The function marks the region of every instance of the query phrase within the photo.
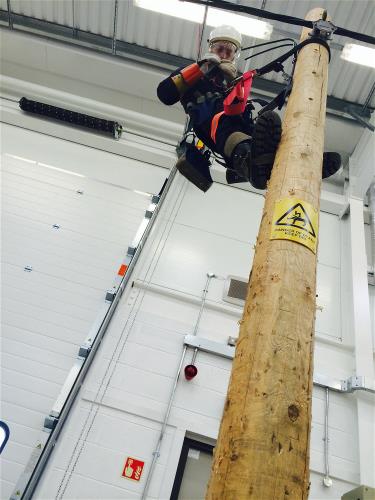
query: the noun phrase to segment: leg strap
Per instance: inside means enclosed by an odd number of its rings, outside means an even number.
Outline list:
[[[214,115],[214,116],[211,122],[211,128],[210,133],[212,141],[216,144],[216,134],[220,118],[224,113],[224,111],[223,111]]]

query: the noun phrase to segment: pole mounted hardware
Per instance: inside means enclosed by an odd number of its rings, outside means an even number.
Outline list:
[[[316,37],[320,37],[326,40],[331,40],[334,33],[337,29],[337,28],[331,21],[327,20],[326,19],[326,15],[325,18],[323,13],[322,19],[313,22],[313,29],[311,33],[308,35]]]

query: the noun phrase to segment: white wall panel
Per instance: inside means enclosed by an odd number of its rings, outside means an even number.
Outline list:
[[[77,144],[28,130],[22,128],[22,142],[18,127],[2,124],[2,138],[7,147],[1,151],[5,154],[28,160],[34,163],[37,162],[47,166],[65,170],[78,174],[77,190],[87,183],[92,184],[92,180],[100,181],[118,188],[120,194],[123,187],[129,190],[137,190],[149,193],[158,193],[166,177],[166,171],[162,168],[157,168],[153,165],[114,154],[109,153],[90,147],[83,147]],[[104,187],[108,193],[109,189]]]
[[[42,431],[44,419],[49,413],[78,354],[78,349],[89,332],[100,306],[104,301],[106,290],[111,287],[119,267],[136,233],[151,199],[150,186],[158,192],[164,180],[164,172],[157,168],[107,153],[3,124],[2,129],[2,244],[1,252],[2,268],[2,417],[10,427],[10,440],[2,456],[6,465],[2,470],[3,489],[8,493],[25,466],[36,441],[36,433]]]
[[[228,238],[191,227],[176,223],[170,233],[157,267],[153,275],[153,282],[159,285],[177,289],[184,292],[200,295],[206,280],[206,273],[211,271],[219,275],[233,274],[247,277],[249,274],[254,251],[249,243]]]
[[[317,296],[316,300],[318,308],[316,314],[316,320],[315,329],[317,334],[325,337],[332,338],[339,340],[342,338],[341,317],[341,290],[340,269],[336,267],[325,265],[319,262],[317,268]]]
[[[369,286],[369,295],[370,309],[372,325],[373,339],[373,349],[375,353],[375,286]]]
[[[328,345],[316,339],[314,350],[314,369],[317,373],[324,374],[333,378],[346,379],[354,373],[354,365],[353,352],[348,349],[339,348],[340,344]]]

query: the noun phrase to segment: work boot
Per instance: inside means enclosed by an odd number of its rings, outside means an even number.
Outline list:
[[[205,193],[210,188],[213,183],[209,168],[210,163],[206,157],[193,146],[186,148],[186,152],[178,158],[176,165],[177,170],[187,179]]]
[[[277,149],[281,136],[281,120],[277,113],[271,111],[267,111],[258,117],[254,127],[253,138],[240,132],[235,132],[229,136],[225,145],[225,153],[231,152],[230,156],[229,167],[234,170],[240,180],[235,180],[233,173],[227,173],[227,179],[228,183],[243,182],[242,179],[248,180],[256,189],[265,189],[268,181],[270,177]]]
[[[266,189],[267,182],[270,178],[276,153],[281,137],[281,120],[278,114],[273,111],[267,111],[257,117],[254,128],[253,137],[253,162],[252,175],[249,180],[254,187],[258,189]]]
[[[230,160],[231,170],[235,172],[238,176],[247,180],[250,181],[252,170],[252,148],[251,139],[246,140],[238,144],[234,149]]]
[[[339,153],[333,152],[325,152],[323,155],[322,178],[324,179],[333,175],[340,169],[341,165],[341,157]]]
[[[227,184],[231,185],[231,184],[247,182],[249,180],[239,175],[235,170],[228,168],[227,167],[226,174],[226,178]]]

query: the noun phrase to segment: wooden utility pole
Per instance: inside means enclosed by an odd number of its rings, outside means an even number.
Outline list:
[[[267,194],[253,264],[252,273],[238,339],[235,356],[206,498],[210,500],[296,500],[307,499],[309,484],[309,441],[310,437],[316,281],[316,250],[317,242],[329,55],[326,47],[312,42],[301,49],[296,65],[292,92],[289,99],[283,124],[283,132]],[[322,18],[323,9],[318,8],[309,12],[305,19],[314,21]],[[301,41],[307,38],[311,29],[303,28]]]

